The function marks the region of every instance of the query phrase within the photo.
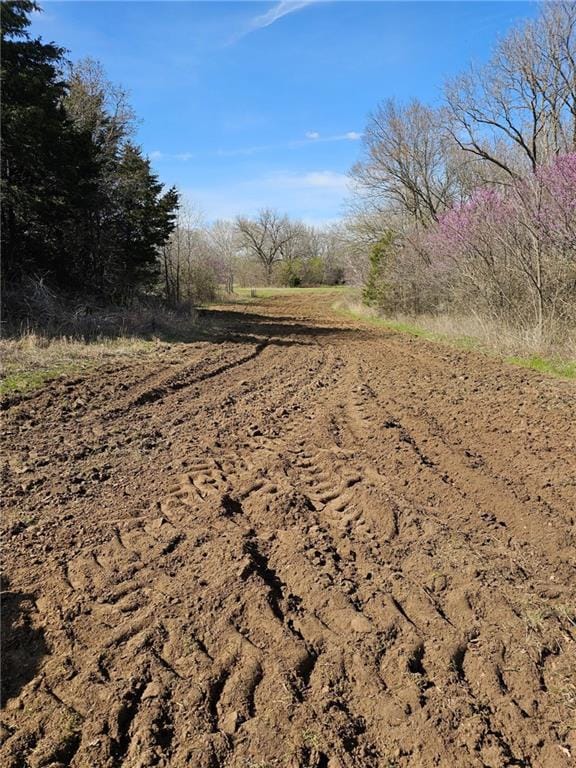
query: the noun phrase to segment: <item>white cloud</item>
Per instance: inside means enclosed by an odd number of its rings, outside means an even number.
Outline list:
[[[252,216],[263,208],[270,207],[310,223],[323,223],[336,220],[350,189],[348,177],[342,173],[324,169],[298,173],[286,171],[280,171],[237,181],[192,188],[183,190],[185,198],[200,202],[209,221],[220,218],[231,219],[240,214]]]
[[[327,142],[350,141],[357,140],[361,138],[362,134],[358,132],[354,131],[349,131],[342,134],[338,134],[319,138],[320,141]]]
[[[251,29],[258,29],[268,27],[285,16],[302,9],[311,4],[315,0],[282,0],[265,13],[253,18],[250,23]]]
[[[312,140],[316,142],[327,142],[350,141],[354,141],[359,139],[363,136],[361,133],[354,131],[349,131],[345,133],[326,136],[322,136],[318,131],[309,131],[304,135],[308,141]],[[297,146],[307,142],[291,142],[291,146]]]
[[[302,179],[303,185],[311,187],[318,187],[328,189],[347,190],[349,183],[349,177],[345,174],[329,171],[307,173]]]
[[[174,153],[166,153],[159,150],[155,150],[150,152],[148,156],[150,160],[154,161],[157,160],[170,160],[187,161],[195,157],[196,155],[190,152]]]
[[[327,170],[315,171],[302,174],[292,173],[278,173],[272,174],[260,181],[265,185],[273,188],[288,189],[304,189],[317,188],[335,190],[346,190],[348,186],[349,180],[347,175]]]

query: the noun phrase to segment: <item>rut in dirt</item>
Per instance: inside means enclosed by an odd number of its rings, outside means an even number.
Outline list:
[[[136,363],[111,364],[94,375],[58,381],[26,398],[5,404],[5,548],[2,764],[8,766],[83,766],[313,767],[317,768],[570,766],[576,753],[574,515],[576,492],[573,386],[477,356],[344,321],[330,311],[330,297],[287,297],[205,314],[204,321],[218,340],[177,345]]]

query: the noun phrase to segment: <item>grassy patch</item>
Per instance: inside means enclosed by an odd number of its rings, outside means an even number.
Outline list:
[[[470,336],[454,336],[433,331],[409,323],[379,318],[374,319],[381,320],[381,324],[388,329],[407,334],[430,341],[449,343],[454,346],[465,349],[476,349],[483,350],[481,341]]]
[[[369,323],[373,325],[396,331],[427,340],[439,340],[439,335],[415,325],[370,314],[364,314],[360,311],[356,311],[352,309],[348,309],[341,307],[334,307],[338,312]]]
[[[30,371],[20,371],[5,375],[0,383],[0,395],[18,392],[26,392],[37,388],[67,371],[66,365],[58,368]]]
[[[342,285],[335,285],[333,286],[295,287],[257,287],[253,288],[247,287],[239,287],[235,288],[235,294],[241,298],[270,298],[275,296],[292,295],[331,294],[335,293],[340,294],[348,292],[351,290],[350,286]],[[254,290],[254,296],[251,295]]]
[[[576,379],[576,361],[564,361],[536,356],[534,357],[509,357],[505,358],[508,363],[563,378]]]
[[[413,324],[382,317],[372,313],[367,308],[366,312],[360,309],[354,309],[344,305],[338,304],[333,306],[333,309],[340,314],[377,326],[427,340],[438,341],[442,340],[442,336],[438,334]]]
[[[151,341],[134,338],[103,339],[92,341],[85,341],[63,337],[50,339],[36,334],[27,334],[19,338],[2,340],[0,346],[3,363],[2,379],[0,383],[0,395],[31,391],[64,374],[73,374],[93,367],[107,360],[137,356],[157,350],[163,343],[156,340]]]

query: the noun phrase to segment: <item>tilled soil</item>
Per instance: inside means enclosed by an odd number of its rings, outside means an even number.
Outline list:
[[[1,764],[7,768],[191,766],[201,768],[503,767],[564,768],[576,757],[575,555],[576,445],[574,385],[464,352],[346,321],[329,312],[331,297],[287,297],[205,314],[217,340],[173,345],[136,362],[121,362],[80,378],[61,379],[25,398],[4,403],[4,655]]]

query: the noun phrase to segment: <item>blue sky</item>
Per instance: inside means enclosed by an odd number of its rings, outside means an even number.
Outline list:
[[[90,56],[101,61],[110,79],[126,86],[140,122],[137,137],[164,183],[177,185],[185,197],[202,209],[208,220],[255,213],[260,207],[271,206],[312,223],[324,224],[338,218],[348,195],[347,172],[361,154],[361,135],[370,111],[385,97],[416,98],[432,103],[439,100],[444,79],[459,72],[470,61],[485,61],[495,41],[515,22],[536,14],[535,2],[370,2],[334,0],[286,2],[137,2],[40,2],[45,12],[34,20],[32,31],[69,49],[72,60]]]

